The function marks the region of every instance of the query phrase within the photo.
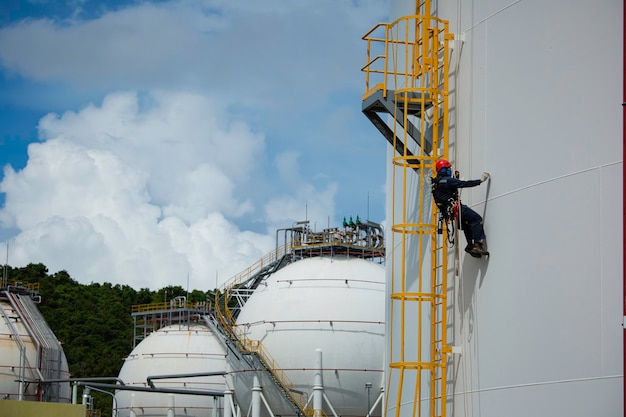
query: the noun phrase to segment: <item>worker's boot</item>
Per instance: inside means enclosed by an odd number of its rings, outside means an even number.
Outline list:
[[[475,251],[476,243],[468,243],[468,244],[465,248],[465,252],[466,252],[472,256],[472,257],[479,258],[482,256]]]
[[[482,256],[489,256],[489,252],[484,248],[484,242],[482,241],[476,241],[470,250],[470,254],[473,256],[478,258]]]

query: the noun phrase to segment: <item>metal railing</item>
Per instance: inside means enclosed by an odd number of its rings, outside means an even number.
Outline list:
[[[176,301],[172,303],[173,300],[168,301],[133,305],[131,305],[131,313],[139,313],[159,311],[174,309],[208,310],[209,306],[209,303],[205,301],[197,302],[191,302],[187,301],[181,302]]]
[[[235,275],[223,285],[224,289],[237,287],[241,284],[250,280],[255,275],[269,266],[274,264],[277,260],[281,258],[291,250],[291,241],[285,244],[268,253],[251,265],[239,273]]]
[[[266,370],[270,373],[277,384],[296,407],[302,412],[304,416],[313,416],[313,411],[312,407],[308,407],[306,402],[307,398],[306,394],[297,391],[294,384],[283,369],[263,346],[261,340],[253,340],[247,337],[242,329],[238,326],[234,326],[233,331],[239,344],[241,353],[251,353],[256,354],[259,359],[263,364]]]

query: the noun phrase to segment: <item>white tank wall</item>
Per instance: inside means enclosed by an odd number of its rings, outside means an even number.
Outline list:
[[[465,179],[478,178],[483,171],[492,172],[492,183],[462,192],[462,200],[484,216],[490,258],[478,260],[468,256],[461,259],[462,275],[448,297],[455,311],[450,343],[460,347],[463,354],[454,356],[450,365],[448,416],[623,415],[622,289],[623,285],[623,207],[622,112],[623,2],[618,0],[586,1],[553,0],[549,2],[537,0],[507,1],[435,2],[440,17],[448,20],[457,40],[464,34],[464,45],[452,51],[452,68],[459,66],[451,87],[451,158]],[[414,0],[390,0],[391,20],[414,11]],[[394,414],[397,392],[389,391],[388,412]]]
[[[37,381],[42,379],[37,372],[38,362],[38,347],[36,341],[32,338],[19,315],[8,301],[1,301],[0,306],[4,313],[0,317],[0,399],[35,401],[42,401],[42,394],[37,383],[24,384],[20,395],[20,385],[19,381],[22,377],[28,381]],[[56,386],[60,402],[69,403],[71,400],[70,383],[63,383]],[[66,379],[70,377],[68,364],[65,355],[61,352],[61,361],[56,379]],[[25,358],[21,354],[21,348],[4,316],[6,315],[25,346]]]
[[[159,375],[175,375],[205,372],[226,372],[225,351],[216,337],[205,325],[171,325],[152,333],[138,344],[126,359],[118,376],[128,386],[148,387],[147,378]],[[137,416],[168,416],[169,398],[171,394],[127,391],[119,390],[115,395],[119,417],[127,417],[131,415],[131,409]],[[222,399],[218,397],[174,394],[175,415],[196,416],[213,416],[216,404],[221,415]],[[224,376],[204,376],[153,380],[155,387],[224,392],[226,385]],[[218,398],[217,404],[213,398]]]
[[[368,394],[365,384],[370,383],[370,404],[373,405],[383,385],[385,278],[384,269],[380,264],[357,258],[322,257],[301,260],[287,266],[268,277],[245,304],[236,322],[244,329],[248,338],[261,341],[264,350],[269,353],[296,388],[310,395],[313,391],[317,348],[322,352],[323,383],[326,395],[338,415],[363,415],[367,414]],[[244,375],[235,375],[236,394],[244,410],[248,408],[250,386]],[[325,403],[324,409],[327,415],[332,415],[332,411]],[[380,415],[380,408],[373,414]]]

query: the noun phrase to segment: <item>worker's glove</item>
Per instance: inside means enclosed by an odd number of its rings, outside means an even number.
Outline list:
[[[490,174],[486,172],[484,172],[481,177],[481,183],[486,181],[486,180],[490,178]]]

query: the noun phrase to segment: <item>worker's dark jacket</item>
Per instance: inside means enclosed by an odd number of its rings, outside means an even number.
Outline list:
[[[432,190],[433,196],[437,205],[442,212],[446,213],[448,208],[453,205],[458,199],[458,188],[465,188],[479,186],[481,183],[480,179],[465,181],[439,173],[436,177],[432,179]]]
[[[449,176],[438,174],[432,181],[432,191],[434,200],[446,221],[451,219],[455,219],[458,214],[453,208],[458,200],[458,189],[478,186],[481,182],[480,179],[465,181]],[[473,242],[478,242],[485,239],[485,235],[482,223],[482,217],[473,210],[464,204],[460,204],[460,212],[461,220],[460,228],[464,231],[468,245]]]

